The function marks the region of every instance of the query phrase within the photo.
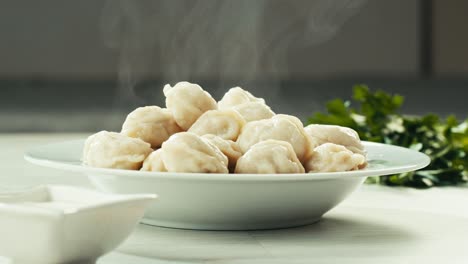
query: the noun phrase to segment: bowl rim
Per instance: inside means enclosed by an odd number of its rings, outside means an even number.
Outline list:
[[[149,193],[129,194],[119,194],[105,193],[83,187],[79,187],[56,184],[44,184],[40,185],[14,190],[0,192],[0,198],[11,200],[8,202],[0,200],[0,212],[15,214],[23,214],[41,216],[49,216],[62,217],[70,215],[79,214],[88,211],[102,210],[107,207],[128,203],[152,201],[158,199],[158,195]],[[50,193],[56,191],[61,191],[67,193],[67,198],[59,200],[57,201],[74,202],[77,200],[76,195],[86,195],[94,197],[92,202],[76,204],[71,205],[67,208],[60,209],[54,208],[37,207],[25,204],[24,202],[20,202],[25,195],[44,194],[50,197]]]
[[[83,139],[65,141],[39,146],[27,151],[24,155],[25,160],[37,165],[67,171],[83,173],[89,175],[103,175],[135,178],[142,179],[159,179],[182,180],[205,180],[228,181],[288,181],[295,180],[307,181],[331,179],[338,179],[352,177],[358,177],[381,176],[402,173],[417,170],[425,167],[430,163],[430,159],[426,154],[406,148],[387,144],[363,141],[364,146],[382,147],[396,151],[409,153],[416,158],[417,162],[410,163],[403,165],[378,168],[367,168],[360,170],[341,172],[299,173],[301,174],[231,174],[203,173],[154,172],[91,167],[76,162],[74,163],[48,159],[34,153],[44,147],[59,146],[65,144],[79,144],[85,141]]]

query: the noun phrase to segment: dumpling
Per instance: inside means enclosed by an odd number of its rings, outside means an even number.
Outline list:
[[[284,141],[274,140],[265,140],[253,145],[238,161],[235,170],[236,173],[303,173],[306,171],[298,159],[290,143]]]
[[[163,172],[167,172],[167,170],[163,162],[162,157],[162,149],[158,149],[154,151],[144,160],[141,170],[142,171],[150,171]]]
[[[216,135],[224,139],[231,140],[235,141],[238,137],[242,129],[245,124],[245,121],[239,113],[233,110],[227,109],[223,110],[210,110],[201,115],[196,122],[192,125],[188,131],[200,135],[211,134]]]
[[[258,102],[264,104],[265,104],[265,100],[262,98],[258,98],[254,96],[249,92],[245,90],[240,87],[234,87],[229,90],[218,103],[218,108],[221,109],[227,109],[240,104],[251,102]]]
[[[241,116],[248,122],[265,119],[268,119],[274,116],[275,114],[270,108],[270,107],[265,104],[261,102],[249,102],[241,104],[232,107],[233,110],[235,110],[240,113]]]
[[[189,132],[182,132],[173,135],[166,141],[162,144],[162,159],[165,166],[169,172],[215,173],[228,173],[228,159],[215,145],[193,133]]]
[[[238,160],[242,155],[241,151],[237,143],[231,140],[227,140],[223,139],[222,138],[211,134],[206,134],[208,135],[203,135],[202,138],[207,140],[217,147],[228,158],[228,167],[230,172],[234,172],[235,167]]]
[[[280,119],[282,118],[287,119],[293,123],[295,124],[298,129],[303,130],[304,128],[303,124],[300,120],[300,119],[295,116],[284,114],[278,114],[273,117],[276,119]]]
[[[141,139],[128,137],[119,133],[105,131],[101,131],[87,138],[84,146],[83,155],[83,163],[88,166],[104,168],[113,168],[120,169],[137,170],[141,167],[143,162],[149,154],[153,151],[149,143],[142,141]]]
[[[172,87],[169,84],[165,85],[163,91],[166,98],[166,107],[170,110],[174,117],[176,123],[184,130],[188,130],[195,121],[205,112],[209,110],[217,109],[217,104],[210,94],[202,89],[199,85],[186,82],[180,82]]]
[[[157,106],[147,106],[145,107],[139,107],[129,114],[123,124],[121,133],[130,137],[139,138],[151,144],[152,148],[157,148],[173,134],[182,131],[175,121],[173,115],[169,110],[161,108]]]
[[[309,159],[304,164],[306,171],[311,172],[338,172],[354,170],[360,169],[366,167],[366,158],[360,154],[354,153],[348,149],[343,146],[332,143],[325,143],[315,148]]]
[[[315,147],[328,142],[344,146],[351,151],[363,155],[367,155],[364,147],[360,140],[359,136],[357,132],[351,128],[333,125],[328,125],[312,124],[305,127],[305,131],[311,138],[312,143]]]
[[[309,138],[306,134],[303,128],[298,126],[298,124],[286,115],[277,115],[270,119],[268,119],[250,122],[245,125],[237,141],[243,153],[247,152],[250,147],[259,142],[269,139],[274,139],[289,142],[292,146],[299,160],[304,161],[311,150]]]

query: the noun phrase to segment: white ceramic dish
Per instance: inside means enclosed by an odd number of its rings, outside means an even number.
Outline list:
[[[324,214],[343,200],[352,192],[369,176],[386,175],[416,170],[427,166],[430,161],[426,155],[409,149],[388,145],[368,142],[364,143],[368,153],[369,165],[365,170],[335,173],[295,174],[215,174],[193,173],[164,173],[95,168],[84,166],[80,162],[84,140],[77,140],[38,147],[26,153],[25,158],[35,164],[59,169],[85,173],[98,189],[111,193],[154,193],[160,195],[160,200],[149,208],[142,223],[175,228],[217,230],[242,230],[282,228],[303,225],[315,222]]]
[[[58,263],[95,263],[96,259],[114,249],[127,238],[143,215],[146,208],[157,196],[152,194],[144,195],[121,195],[105,194],[90,190],[80,188],[61,186],[41,186],[27,191],[19,192],[0,193],[0,255],[9,258],[15,263],[53,264]]]

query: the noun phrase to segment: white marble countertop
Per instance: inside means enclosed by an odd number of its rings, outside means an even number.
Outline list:
[[[364,185],[348,199],[331,211],[319,222],[313,225],[296,228],[266,231],[232,232],[179,230],[142,225],[115,251],[101,258],[98,264],[125,263],[139,264],[154,263],[220,263],[241,264],[254,263],[263,264],[290,263],[294,264],[311,263],[442,263],[468,263],[468,186],[439,188],[421,190]],[[45,183],[60,184],[68,184],[91,187],[85,176],[31,165],[23,160],[23,152],[29,147],[45,143],[85,137],[85,134],[0,134],[0,190],[22,188]]]

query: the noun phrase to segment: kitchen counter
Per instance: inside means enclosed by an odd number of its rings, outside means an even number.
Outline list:
[[[142,225],[115,251],[101,258],[98,264],[130,263],[135,264],[158,263],[227,263],[231,264],[264,263],[291,263],[295,264],[310,263],[396,263],[468,263],[468,186],[439,188],[421,190],[364,185],[348,199],[327,214],[316,224],[295,228],[265,231],[233,232],[178,230]],[[85,176],[31,165],[22,159],[24,151],[33,146],[51,142],[86,137],[86,134],[0,134],[0,190],[8,190],[33,186],[44,183],[73,185],[91,187]],[[0,259],[0,263],[9,263],[6,259]]]
[[[0,78],[0,133],[31,132],[51,132],[58,131],[63,132],[109,130],[119,130],[128,113],[138,106],[149,105],[164,106],[164,97],[162,89],[167,80],[155,80],[142,83],[132,90],[137,98],[128,99],[129,95],[118,89],[119,85],[113,80],[53,80],[17,79],[7,80]],[[424,115],[430,112],[443,116],[454,114],[461,119],[467,118],[467,96],[468,78],[454,78],[432,79],[358,76],[345,78],[333,77],[322,79],[284,80],[231,81],[201,80],[197,82],[216,99],[220,99],[229,88],[239,85],[247,89],[256,96],[264,98],[274,112],[295,115],[304,121],[316,111],[324,112],[327,101],[337,98],[345,100],[351,99],[353,85],[365,83],[373,90],[381,89],[387,92],[401,94],[406,98],[400,113],[411,115]],[[443,91],[443,100],[439,100]],[[21,98],[21,100],[12,100],[12,98]]]

